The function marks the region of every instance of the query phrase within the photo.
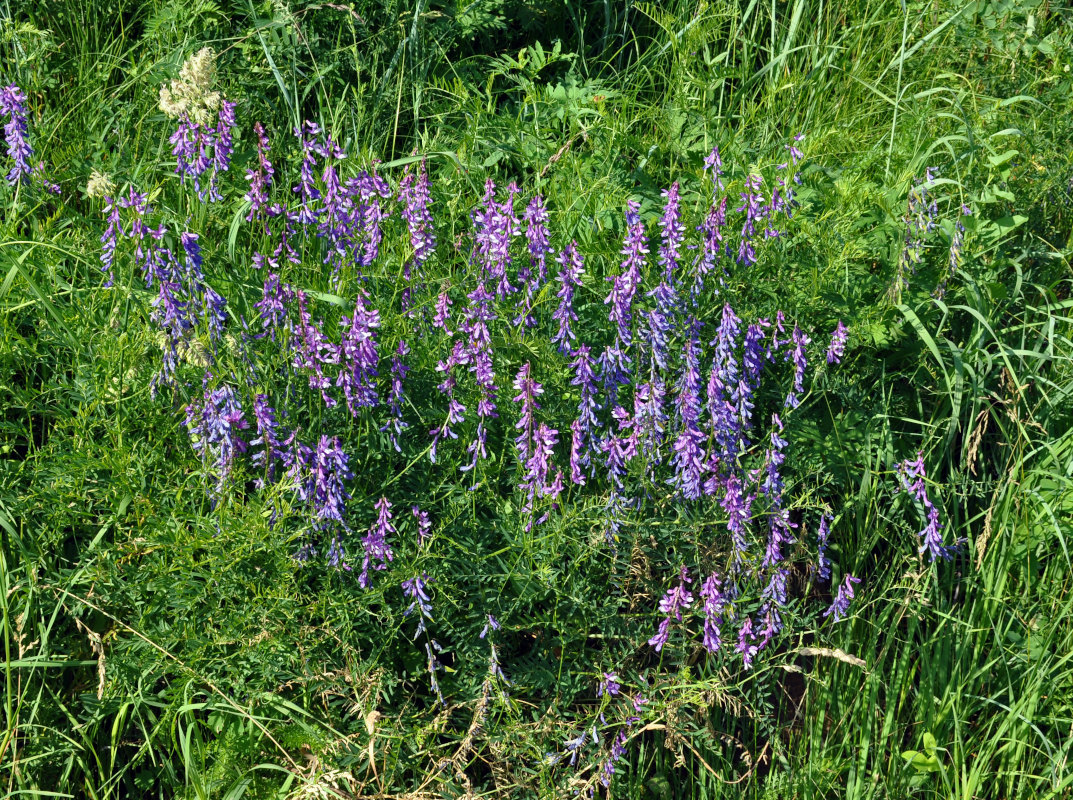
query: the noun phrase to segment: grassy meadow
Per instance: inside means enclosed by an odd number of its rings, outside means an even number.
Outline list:
[[[605,3],[510,0],[0,0],[0,682],[0,791],[13,798],[652,798],[1065,798],[1073,792],[1073,6],[1046,0],[723,0]]]

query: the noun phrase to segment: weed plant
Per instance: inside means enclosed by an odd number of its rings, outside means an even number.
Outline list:
[[[1073,691],[1069,613],[1071,458],[1069,10],[1040,2],[888,5],[868,2],[537,7],[493,0],[474,4],[52,4],[0,7],[4,128],[0,460],[0,575],[5,655],[0,777],[12,796],[140,797],[521,796],[853,796],[1061,797],[1069,792]]]

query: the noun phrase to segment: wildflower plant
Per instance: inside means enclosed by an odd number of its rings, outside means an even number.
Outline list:
[[[101,175],[90,194],[102,197],[102,286],[113,287],[122,273],[140,275],[149,294],[149,319],[166,337],[157,386],[186,401],[185,424],[212,502],[261,503],[271,510],[272,529],[303,570],[324,572],[351,596],[371,635],[422,641],[399,656],[428,689],[429,708],[444,709],[468,692],[479,711],[469,736],[488,721],[494,691],[505,714],[526,697],[523,633],[536,625],[543,600],[514,597],[516,575],[535,598],[569,560],[587,565],[577,604],[616,622],[622,633],[599,682],[600,712],[575,718],[543,764],[555,781],[588,780],[608,787],[621,775],[645,717],[674,696],[673,672],[698,652],[703,670],[751,676],[787,637],[826,617],[843,621],[867,583],[840,569],[841,583],[832,588],[831,519],[804,505],[794,446],[797,417],[808,409],[818,364],[832,372],[845,355],[849,332],[840,320],[832,334],[808,331],[778,309],[762,316],[733,291],[793,236],[801,152],[795,137],[786,162],[768,170],[735,170],[715,148],[695,175],[685,174],[650,198],[626,197],[617,231],[595,248],[592,237],[556,230],[556,197],[513,183],[463,198],[471,210],[452,248],[440,241],[450,222],[436,217],[460,201],[439,196],[432,160],[411,161],[401,172],[353,157],[316,121],[274,135],[263,123],[237,125],[235,104],[213,89],[214,56],[202,49],[160,93],[160,107],[180,124],[173,137],[180,189],[211,202],[244,197],[230,242],[247,242],[248,253],[221,264],[221,231],[208,216],[203,230],[153,208],[143,187],[120,192]],[[946,559],[920,463],[905,464],[902,480],[929,517],[921,551]],[[793,577],[815,574],[817,590],[836,594],[825,615]],[[552,542],[554,558],[526,573],[534,542]],[[231,153],[245,147],[246,180],[229,175]],[[501,563],[504,580],[485,573],[485,559]],[[196,370],[189,354],[198,347],[209,362]]]

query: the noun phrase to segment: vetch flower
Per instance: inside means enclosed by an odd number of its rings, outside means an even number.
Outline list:
[[[918,451],[916,460],[906,460],[898,465],[898,472],[903,488],[918,502],[923,506],[926,518],[926,527],[918,533],[922,542],[919,550],[921,554],[928,552],[932,562],[940,558],[947,560],[953,558],[953,548],[942,544],[942,526],[938,509],[929,498],[925,484],[926,476],[922,453]]]
[[[839,363],[845,351],[845,347],[848,339],[848,330],[839,319],[836,328],[832,335],[830,344],[827,351],[826,358],[828,364]]]
[[[210,374],[206,373],[204,377],[203,401],[190,403],[186,408],[185,425],[191,437],[193,449],[207,462],[211,459],[216,469],[217,479],[213,494],[214,502],[220,496],[232,469],[236,455],[246,451],[248,443],[238,434],[249,427],[235,392],[231,386],[224,384],[213,390],[209,389]]]
[[[274,409],[270,405],[265,394],[257,394],[254,403],[254,415],[258,437],[250,441],[250,446],[260,448],[251,456],[251,463],[263,469],[265,477],[257,479],[258,488],[263,488],[266,482],[271,484],[275,479],[277,462],[284,463],[284,450],[277,433],[279,426]]]
[[[100,259],[102,265],[100,270],[107,276],[103,287],[107,288],[112,286],[114,281],[113,271],[118,240],[125,234],[122,228],[119,205],[110,195],[105,197],[105,206],[104,210],[107,215],[106,219],[108,224],[100,239],[102,247]]]
[[[656,634],[647,641],[658,653],[665,646],[669,638],[669,630],[672,619],[682,621],[682,610],[688,608],[693,602],[693,595],[685,586],[693,581],[684,565],[680,570],[678,584],[669,590],[661,600],[659,604],[659,609],[665,616]]]
[[[821,580],[830,580],[831,576],[832,566],[831,562],[827,556],[830,516],[826,513],[821,515],[819,526],[817,533],[818,553],[817,561],[818,575]]]
[[[853,584],[860,583],[860,579],[854,577],[847,572],[837,591],[833,603],[823,614],[825,618],[833,615],[836,623],[848,615],[850,601],[855,597],[854,593]]]
[[[410,425],[404,421],[402,416],[404,399],[404,392],[403,383],[410,369],[403,360],[410,352],[410,348],[404,340],[400,340],[396,353],[392,358],[391,367],[391,380],[389,394],[388,405],[391,417],[379,430],[388,432],[390,441],[397,452],[401,452],[398,438]]]
[[[675,471],[674,476],[667,482],[677,488],[686,499],[695,500],[701,497],[703,476],[705,469],[704,447],[707,438],[700,429],[701,410],[699,360],[700,344],[698,338],[699,324],[693,321],[688,328],[693,332],[686,340],[682,370],[677,387],[678,399],[676,406],[680,426],[671,460]]]
[[[804,379],[807,363],[805,347],[812,341],[801,330],[799,326],[795,325],[792,335],[793,350],[791,356],[795,366],[793,386],[785,401],[785,408],[797,408],[800,404],[799,396],[804,390]]]
[[[585,485],[586,481],[584,475],[582,458],[587,456],[585,445],[584,433],[582,432],[580,420],[576,419],[571,423],[571,447],[569,461],[571,481],[578,485]]]
[[[456,368],[469,364],[469,357],[464,342],[455,339],[451,353],[447,359],[437,363],[436,370],[444,374],[444,378],[438,386],[439,391],[448,397],[448,415],[442,426],[430,430],[430,434],[433,438],[430,454],[430,462],[436,463],[438,446],[442,438],[456,439],[458,435],[453,430],[451,426],[463,423],[466,407],[455,398],[455,391],[457,384]]]
[[[349,530],[345,520],[345,504],[351,495],[345,488],[345,481],[353,479],[353,474],[349,468],[349,457],[342,447],[339,437],[330,437],[323,435],[320,439],[310,461],[311,483],[312,494],[309,498],[314,521],[318,528],[327,529],[334,522],[345,530]],[[338,566],[342,561],[342,548],[336,548],[339,557],[331,566]]]
[[[486,447],[487,429],[485,419],[499,416],[496,412],[496,390],[489,323],[495,319],[495,313],[492,307],[492,296],[481,279],[476,289],[467,296],[469,304],[465,310],[458,330],[468,337],[467,361],[470,371],[474,373],[480,394],[477,406],[478,424],[474,439],[467,448],[472,457],[470,463],[461,467],[462,472],[474,469],[479,459],[487,456]]]
[[[246,170],[246,178],[249,183],[249,189],[244,197],[251,205],[250,209],[246,216],[246,220],[252,222],[255,217],[259,218],[269,202],[269,192],[273,182],[275,170],[268,156],[270,147],[267,135],[260,122],[255,122],[254,131],[257,138],[257,146],[256,167]]]
[[[628,201],[626,216],[627,232],[621,252],[626,257],[621,264],[621,271],[619,275],[606,278],[614,284],[604,303],[610,305],[609,320],[615,325],[619,345],[624,351],[632,342],[631,326],[633,301],[641,282],[641,270],[648,252],[647,240],[643,223],[640,218],[639,205],[636,201]]]
[[[618,676],[614,673],[604,672],[598,686],[597,693],[597,697],[607,696],[614,697],[620,694],[621,687]]]
[[[264,281],[262,299],[255,304],[263,329],[261,333],[257,334],[257,338],[262,338],[270,335],[275,342],[276,330],[282,328],[286,319],[286,312],[285,303],[289,301],[291,297],[290,287],[281,283],[279,277],[274,273],[270,273]]]
[[[578,251],[576,241],[570,243],[557,258],[558,263],[562,265],[558,278],[561,287],[556,294],[560,301],[552,319],[559,323],[558,330],[551,339],[561,353],[565,355],[571,352],[575,335],[572,325],[578,319],[573,307],[575,292],[581,285],[581,277],[584,273],[582,256]]]
[[[720,649],[722,643],[721,632],[725,603],[722,591],[722,581],[716,573],[712,573],[704,582],[699,594],[704,602],[704,610],[703,645],[708,652],[715,653]]]
[[[357,204],[351,211],[350,227],[355,229],[360,243],[360,264],[364,268],[371,266],[379,254],[379,248],[383,238],[382,223],[387,217],[381,201],[391,198],[391,191],[388,182],[374,172],[363,171],[355,178],[350,179],[347,183],[347,193],[351,200],[357,197]]]
[[[430,677],[430,683],[441,705],[446,706],[446,701],[439,686],[436,674],[437,671],[443,668],[441,663],[436,658],[433,653],[434,648],[438,653],[443,650],[435,640],[430,640],[425,646],[427,657],[427,667]]]
[[[745,179],[744,190],[740,195],[743,204],[737,208],[737,212],[745,212],[737,260],[744,267],[749,267],[756,263],[757,259],[753,243],[756,223],[762,220],[764,215],[763,197],[760,193],[763,181],[762,175],[752,174]]]
[[[235,113],[236,102],[224,100],[221,105],[214,137],[213,158],[213,171],[209,193],[210,200],[218,200],[222,199],[219,189],[219,177],[221,173],[228,171],[233,150],[233,135],[235,124]]]
[[[454,334],[448,327],[450,319],[450,308],[453,304],[449,296],[448,292],[445,290],[440,292],[437,298],[435,306],[435,311],[432,322],[433,327],[442,329],[449,336]]]
[[[353,315],[341,317],[340,324],[344,331],[340,350],[342,366],[335,384],[343,389],[348,408],[353,416],[357,417],[360,408],[376,406],[379,402],[375,380],[378,375],[378,356],[376,338],[376,330],[380,325],[379,311],[367,307],[365,293],[360,289],[355,298]]]
[[[363,545],[365,553],[361,572],[359,576],[359,584],[363,589],[369,587],[370,583],[369,569],[385,570],[388,562],[393,560],[393,552],[387,537],[396,534],[396,529],[392,523],[391,504],[386,498],[382,497],[375,507],[378,513],[378,517],[376,521],[369,529],[363,540]]]
[[[675,279],[675,272],[678,267],[681,256],[681,250],[684,238],[685,228],[682,222],[679,195],[679,185],[676,181],[668,189],[661,192],[661,196],[666,198],[663,215],[660,221],[662,240],[658,253],[659,263],[663,270],[663,280],[673,286]]]
[[[418,546],[420,547],[424,545],[430,535],[432,525],[430,517],[427,511],[422,510],[418,506],[414,505],[411,509],[413,516],[416,518],[418,526]]]
[[[521,404],[520,415],[515,427],[520,433],[514,438],[519,462],[523,467],[528,463],[532,453],[536,427],[534,413],[539,407],[535,399],[543,394],[543,386],[531,378],[531,366],[527,361],[518,371],[513,383],[514,388],[519,394],[513,398],[513,402]]]
[[[595,451],[595,434],[599,426],[595,413],[598,407],[596,402],[597,384],[589,347],[583,343],[576,350],[570,366],[574,374],[570,385],[578,387],[580,397],[578,407],[578,415],[577,420],[579,432],[582,438],[578,456],[579,464],[583,466],[590,466],[590,453]]]
[[[702,223],[698,228],[702,234],[701,254],[696,263],[693,287],[691,291],[694,304],[697,302],[705,287],[706,278],[714,269],[724,245],[722,230],[726,223],[726,211],[727,197],[723,196],[717,204],[714,200]]]
[[[431,599],[428,594],[428,584],[431,582],[426,572],[421,576],[417,576],[402,582],[401,587],[405,597],[413,601],[403,614],[407,617],[417,609],[418,615],[418,625],[414,637],[415,642],[421,634],[427,630],[426,622],[432,622],[432,608]]]
[[[548,215],[543,196],[538,194],[532,198],[523,215],[523,219],[526,224],[525,234],[530,258],[528,265],[524,264],[518,269],[518,279],[525,291],[525,297],[519,304],[520,313],[513,321],[514,326],[532,327],[536,322],[531,312],[534,293],[547,279],[546,255],[552,251],[547,227]]]
[[[299,314],[297,330],[292,330],[291,347],[294,354],[293,363],[296,368],[306,370],[310,388],[320,391],[325,406],[329,408],[334,407],[338,402],[327,393],[332,381],[324,374],[324,366],[339,364],[339,350],[312,321],[308,308],[306,294],[300,290],[296,292]]]
[[[626,750],[625,745],[628,738],[625,730],[620,730],[613,741],[608,758],[605,761],[601,770],[601,783],[605,788],[610,786],[611,779],[615,771],[616,764],[625,754]]]
[[[750,521],[750,512],[755,496],[743,494],[741,482],[737,475],[731,475],[725,481],[725,493],[720,503],[728,515],[727,528],[731,535],[734,548],[734,555],[735,563],[741,563],[749,550],[748,533],[748,525]]]
[[[430,209],[432,201],[426,161],[422,160],[416,177],[408,168],[399,185],[399,198],[403,205],[402,216],[409,230],[411,245],[414,252],[412,262],[416,273],[420,274],[436,247],[436,237],[433,219]]]
[[[755,644],[757,637],[754,632],[752,618],[746,615],[739,630],[738,644],[734,650],[741,654],[743,659],[743,665],[746,669],[750,669],[754,659],[760,648]]]
[[[26,106],[26,96],[16,84],[10,84],[0,88],[0,113],[7,117],[3,130],[8,156],[13,160],[13,165],[6,175],[7,183],[12,186],[29,178],[33,171],[31,163],[33,152],[28,140],[28,128]]]

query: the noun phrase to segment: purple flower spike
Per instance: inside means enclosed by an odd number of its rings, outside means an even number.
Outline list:
[[[584,273],[582,255],[578,252],[576,242],[572,242],[562,252],[556,260],[563,266],[557,279],[562,286],[557,293],[560,302],[552,318],[559,323],[559,328],[550,341],[557,346],[560,353],[570,354],[576,337],[571,324],[578,320],[573,305],[576,289],[581,286],[581,277]]]
[[[534,293],[547,281],[547,256],[551,251],[547,226],[548,216],[543,197],[538,194],[530,201],[523,215],[523,219],[526,224],[525,234],[530,258],[528,264],[523,264],[518,271],[518,278],[525,290],[525,299],[519,304],[520,312],[513,322],[515,326],[531,327],[536,323],[531,311]]]
[[[403,614],[407,617],[417,609],[418,615],[418,624],[414,637],[415,642],[422,633],[427,631],[426,622],[432,622],[432,608],[431,599],[428,594],[428,584],[431,582],[426,572],[421,576],[417,576],[402,582],[401,587],[406,598],[413,601]]]
[[[443,290],[437,297],[434,316],[432,322],[433,327],[442,329],[449,337],[454,333],[449,329],[448,325],[450,321],[450,308],[453,304],[446,290]]]
[[[519,394],[513,398],[514,402],[521,403],[520,417],[514,427],[520,431],[515,440],[520,464],[524,467],[528,462],[533,451],[536,424],[534,418],[534,412],[541,407],[536,402],[537,397],[543,394],[543,386],[531,378],[531,368],[528,362],[519,369],[512,385]]]
[[[793,350],[791,356],[795,366],[794,380],[793,387],[786,397],[785,408],[797,408],[800,404],[799,396],[804,390],[804,379],[807,363],[805,348],[812,340],[802,332],[799,326],[795,325],[792,335]]]
[[[610,752],[601,769],[601,784],[606,788],[610,786],[611,779],[615,771],[617,762],[625,755],[628,736],[625,730],[620,730],[613,742]]]
[[[705,287],[706,276],[713,271],[724,246],[723,228],[726,224],[727,199],[724,195],[718,203],[714,202],[704,220],[698,228],[702,233],[703,240],[701,257],[697,261],[692,294],[695,303]]]
[[[832,563],[827,555],[830,519],[829,514],[822,514],[817,534],[818,550],[818,557],[817,561],[818,575],[821,580],[831,580]]]
[[[7,183],[12,186],[27,179],[34,172],[31,163],[33,152],[28,140],[27,114],[25,105],[27,97],[16,84],[0,88],[0,113],[7,117],[3,130],[8,154],[14,163],[6,176]]]
[[[844,354],[846,345],[848,338],[848,331],[840,319],[832,336],[831,341],[826,355],[827,363],[840,363],[841,359]]]
[[[402,360],[410,353],[410,349],[404,340],[400,340],[396,353],[392,358],[391,369],[391,380],[388,404],[392,417],[381,427],[381,431],[388,431],[391,444],[397,452],[401,452],[398,438],[409,425],[403,421],[403,414],[404,392],[403,383],[410,369]]]
[[[269,191],[272,185],[275,171],[271,162],[268,157],[269,151],[269,143],[267,135],[261,123],[254,123],[254,131],[257,138],[257,158],[256,167],[246,170],[246,178],[249,184],[249,188],[244,199],[251,203],[251,207],[245,219],[252,222],[255,217],[259,218],[262,214],[269,201]]]
[[[378,356],[375,330],[380,326],[379,311],[367,307],[364,293],[360,291],[355,299],[354,313],[349,317],[343,316],[340,321],[344,331],[341,346],[342,366],[335,384],[343,388],[348,408],[353,416],[358,417],[360,407],[374,407],[379,402],[375,380],[378,375]]]
[[[205,373],[203,402],[187,405],[185,424],[191,437],[193,449],[207,462],[210,458],[214,463],[217,474],[217,481],[214,491],[214,500],[219,497],[231,472],[235,456],[246,451],[248,443],[239,436],[239,432],[249,427],[233,388],[225,384],[210,392],[208,385],[210,375]]]
[[[824,612],[823,616],[826,617],[833,615],[835,623],[848,616],[850,601],[855,597],[854,593],[853,584],[860,583],[860,579],[854,577],[847,573],[842,583],[839,587],[832,605]]]
[[[597,697],[607,696],[614,697],[620,695],[621,687],[618,676],[614,673],[604,672],[599,684],[597,691]]]
[[[743,661],[743,665],[746,669],[750,669],[754,659],[759,650],[758,645],[749,643],[757,641],[757,636],[754,634],[752,618],[746,616],[739,631],[738,643],[735,650],[742,655]]]
[[[473,470],[480,459],[486,457],[486,419],[497,416],[495,375],[489,323],[496,319],[492,304],[493,298],[481,280],[475,290],[468,295],[469,304],[458,329],[469,338],[466,353],[467,364],[474,374],[480,393],[477,407],[478,425],[475,437],[466,450],[473,456],[470,463],[461,467],[462,472]]]
[[[703,645],[708,652],[715,653],[720,649],[722,642],[720,627],[723,623],[723,616],[726,603],[722,591],[722,581],[716,573],[712,573],[704,582],[700,591],[700,595],[704,602],[704,613],[705,617],[703,633]]]
[[[588,457],[586,450],[584,435],[580,420],[575,419],[571,425],[571,447],[569,461],[572,482],[578,485],[586,485],[582,459]]]
[[[399,197],[403,205],[402,215],[407,225],[414,254],[413,259],[414,271],[419,275],[436,248],[436,237],[430,208],[432,201],[426,161],[422,160],[416,177],[408,169],[399,186]]]
[[[926,475],[922,455],[918,450],[916,461],[907,460],[898,465],[899,477],[904,489],[918,502],[923,506],[926,518],[926,527],[918,533],[922,543],[919,549],[920,553],[928,552],[932,563],[940,558],[948,560],[953,557],[953,548],[942,544],[942,525],[938,508],[933,504],[928,495],[925,483]]]
[[[251,456],[251,464],[263,468],[265,477],[257,479],[258,488],[263,488],[266,483],[272,483],[275,479],[277,462],[284,462],[284,451],[278,436],[278,423],[275,410],[269,405],[267,397],[263,394],[257,394],[254,404],[254,414],[258,436],[249,444],[260,449]]]
[[[521,234],[520,223],[514,213],[514,199],[519,190],[515,184],[510,184],[507,190],[508,198],[502,203],[495,202],[495,183],[489,178],[485,185],[485,192],[480,208],[473,212],[474,234],[474,261],[484,269],[486,277],[492,281],[495,287],[496,297],[502,299],[518,290],[511,284],[508,268],[511,262],[510,245],[513,238]]]
[[[703,474],[705,470],[704,449],[707,437],[700,431],[700,420],[701,412],[699,358],[700,344],[696,336],[697,324],[690,325],[694,333],[686,342],[681,376],[678,385],[678,402],[676,406],[680,423],[680,432],[675,442],[672,460],[675,470],[674,477],[668,482],[677,487],[685,498],[693,500],[701,498]]]
[[[609,319],[616,327],[618,343],[623,351],[632,343],[631,325],[633,300],[641,283],[641,272],[648,249],[644,225],[640,218],[639,205],[636,201],[628,201],[626,214],[627,232],[621,252],[626,257],[621,264],[621,274],[607,278],[613,284],[612,289],[604,302],[610,306]]]
[[[119,238],[124,235],[121,223],[119,205],[111,196],[104,197],[107,226],[100,239],[102,246],[100,258],[102,264],[101,271],[106,275],[105,288],[112,287],[114,279],[113,273],[115,258],[115,254]]]
[[[421,509],[416,505],[411,507],[412,514],[416,518],[418,526],[418,543],[419,547],[423,546],[429,537],[431,532],[432,523],[428,512]]]
[[[716,191],[721,191],[725,188],[721,177],[723,173],[722,166],[723,166],[718,146],[714,146],[704,162],[704,171],[712,170],[712,174],[711,178]]]
[[[731,534],[735,552],[735,562],[740,564],[748,550],[749,545],[747,537],[751,506],[754,499],[754,495],[743,496],[740,478],[732,474],[726,481],[726,489],[725,494],[721,501],[721,505],[728,515],[727,529]]]
[[[349,458],[341,446],[339,437],[322,436],[312,457],[312,492],[311,502],[313,515],[318,527],[327,528],[333,522],[348,531],[344,518],[346,501],[351,495],[345,490],[344,482],[354,477],[348,466]],[[341,558],[342,551],[338,549]]]
[[[218,117],[218,122],[214,138],[213,169],[209,194],[210,200],[218,200],[222,199],[218,186],[220,173],[228,171],[233,150],[233,134],[236,123],[235,116],[236,103],[228,100],[223,100]]]
[[[430,430],[430,434],[433,438],[430,454],[430,462],[436,463],[438,445],[442,438],[456,439],[457,435],[450,426],[460,424],[464,421],[465,407],[455,398],[454,394],[457,387],[457,375],[455,371],[457,367],[468,365],[470,359],[467,353],[465,344],[459,340],[455,340],[451,354],[447,359],[438,363],[436,370],[444,374],[444,379],[438,386],[439,391],[448,397],[448,413],[445,421],[441,427]]]
[[[270,335],[275,342],[276,329],[282,329],[283,325],[286,320],[286,311],[285,304],[290,298],[289,286],[281,283],[279,277],[274,273],[270,273],[264,282],[262,300],[255,304],[263,329],[257,338],[261,338]]]
[[[756,229],[756,223],[762,220],[764,215],[763,197],[760,191],[763,181],[762,175],[751,174],[746,178],[744,186],[745,190],[740,195],[743,204],[736,209],[739,213],[744,211],[745,215],[738,254],[738,262],[744,267],[752,266],[757,260],[752,242]]]
[[[667,591],[659,604],[659,609],[665,616],[656,634],[648,640],[648,644],[652,646],[658,653],[665,646],[669,638],[669,630],[672,618],[678,621],[682,620],[682,610],[689,608],[693,601],[693,595],[685,586],[693,581],[688,572],[687,568],[683,566],[680,571],[678,585]]]
[[[296,330],[292,332],[291,348],[294,353],[293,363],[296,368],[308,370],[309,387],[320,391],[325,406],[329,408],[334,407],[338,402],[327,393],[332,381],[324,374],[324,366],[339,364],[339,350],[311,320],[305,293],[300,290],[296,293],[299,310],[299,323]]]
[[[670,188],[662,192],[661,196],[666,198],[663,216],[660,221],[660,226],[662,234],[662,241],[659,251],[659,263],[664,269],[663,278],[668,284],[674,285],[674,274],[679,264],[685,231],[685,227],[682,223],[679,195],[679,186],[676,181]]]
[[[393,560],[393,552],[387,537],[396,533],[396,529],[392,523],[391,504],[387,499],[382,497],[375,506],[378,513],[377,521],[371,526],[363,540],[365,553],[361,572],[359,576],[359,584],[363,589],[369,587],[370,583],[369,569],[385,570],[388,562]]]

